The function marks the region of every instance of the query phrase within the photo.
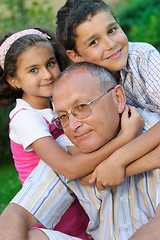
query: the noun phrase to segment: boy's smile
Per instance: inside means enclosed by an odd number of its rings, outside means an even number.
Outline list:
[[[76,29],[76,35],[77,33],[76,42],[76,47],[78,54],[74,54],[70,53],[74,50],[68,50],[67,52],[69,56],[72,60],[76,62],[85,61],[91,62],[102,66],[106,68],[111,71],[118,71],[125,67],[127,62],[128,54],[128,41],[126,36],[118,24],[110,13],[106,11],[101,11],[93,16],[89,16],[87,20],[80,24]]]

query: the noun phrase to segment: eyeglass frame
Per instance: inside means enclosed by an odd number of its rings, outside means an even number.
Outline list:
[[[68,120],[68,124],[66,126],[62,126],[61,120],[59,116],[53,117],[51,121],[58,129],[62,129],[67,127],[69,124],[69,114],[72,114],[75,118],[80,119],[84,119],[89,116],[90,116],[90,115],[92,112],[92,110],[90,106],[92,104],[96,101],[98,100],[108,93],[115,88],[115,86],[111,88],[99,96],[92,100],[87,103],[84,103],[84,104],[85,105],[87,105],[88,106],[90,110],[90,114],[85,117],[81,118],[78,117],[76,113],[73,112],[73,108],[74,109],[77,107],[75,106],[72,108],[70,113],[68,113],[67,111],[66,116]],[[60,122],[62,127],[58,127],[58,124],[57,126],[56,121],[58,118]],[[83,104],[82,103],[79,105]]]

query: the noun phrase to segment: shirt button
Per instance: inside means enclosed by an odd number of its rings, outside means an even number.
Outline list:
[[[120,201],[124,201],[124,197],[120,197]]]
[[[124,228],[127,229],[128,227],[128,225],[126,224],[124,224]]]

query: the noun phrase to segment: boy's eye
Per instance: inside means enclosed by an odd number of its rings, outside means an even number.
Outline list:
[[[114,27],[110,29],[109,29],[108,33],[114,33],[118,28],[119,27]]]
[[[98,40],[94,40],[90,42],[89,46],[91,46],[97,44]]]
[[[38,70],[35,68],[34,68],[29,71],[32,73],[36,73]]]

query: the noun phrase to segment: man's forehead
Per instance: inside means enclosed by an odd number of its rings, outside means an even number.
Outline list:
[[[90,85],[94,87],[93,82],[95,85],[99,85],[100,81],[98,77],[94,75],[87,69],[79,69],[63,74],[60,78],[56,83],[54,89],[61,88],[68,90],[74,89],[74,91],[76,86],[76,90],[77,89],[82,87],[83,88],[86,86]]]
[[[56,108],[63,108],[64,103],[64,101],[66,106],[68,106],[73,107],[78,101],[82,101],[86,102],[90,100],[94,95],[100,88],[98,87],[99,81],[97,78],[97,82],[93,75],[91,75],[89,71],[85,72],[78,72],[68,73],[62,76],[57,82],[53,90],[53,101],[55,102]]]

